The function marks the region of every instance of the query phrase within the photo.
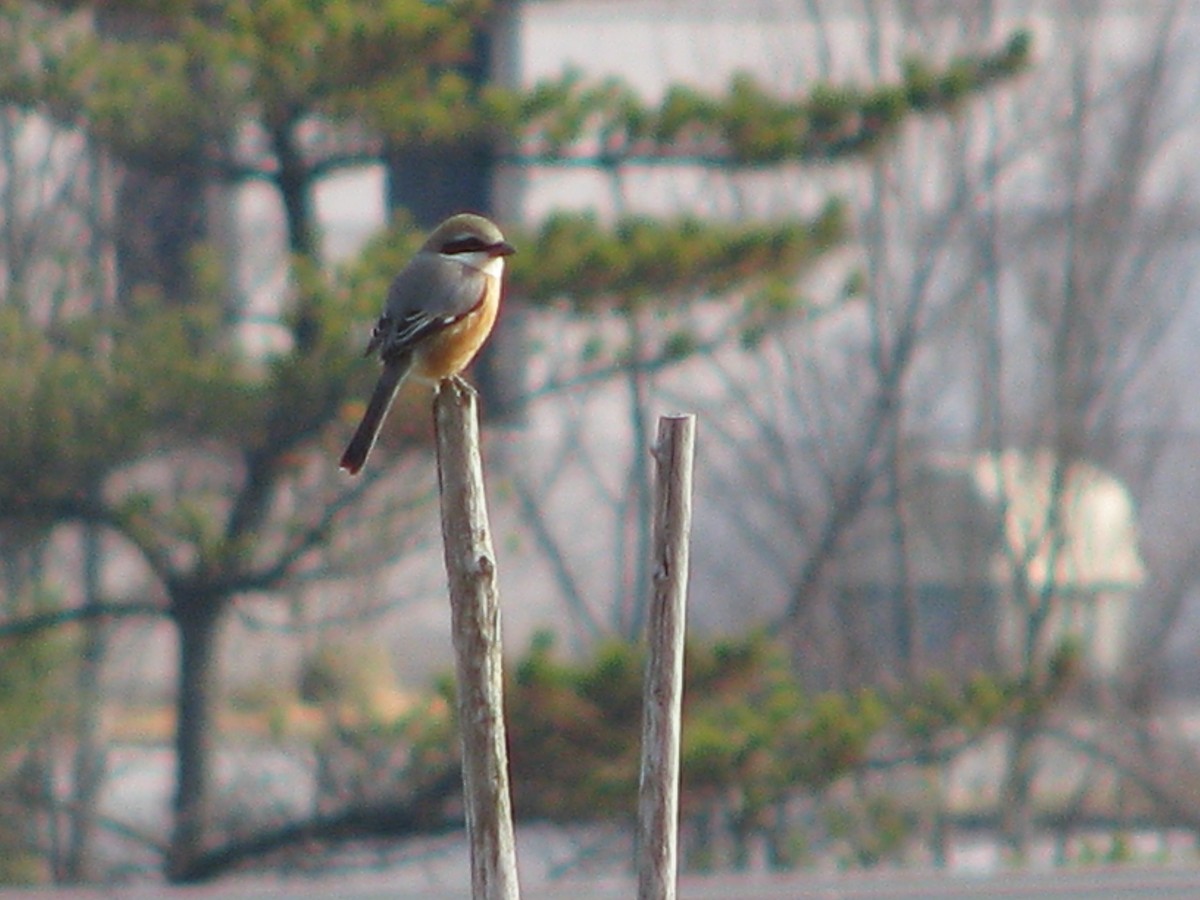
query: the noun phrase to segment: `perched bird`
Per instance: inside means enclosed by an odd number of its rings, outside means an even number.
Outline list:
[[[361,470],[375,442],[381,426],[402,381],[409,376],[433,382],[458,374],[470,363],[490,333],[498,311],[504,258],[515,252],[494,223],[476,214],[456,214],[440,224],[390,285],[383,314],[375,325],[365,356],[378,351],[384,367],[361,420],[341,459],[340,467],[353,475]]]

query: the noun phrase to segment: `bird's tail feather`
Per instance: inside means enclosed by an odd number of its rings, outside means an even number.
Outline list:
[[[413,360],[410,354],[399,359],[387,361],[374,389],[365,412],[340,461],[340,468],[351,474],[357,474],[363,466],[375,443],[380,429],[400,385],[411,369]]]

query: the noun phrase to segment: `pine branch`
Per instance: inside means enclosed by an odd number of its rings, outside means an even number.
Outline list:
[[[82,607],[55,610],[0,622],[0,638],[23,638],[56,628],[68,623],[98,620],[110,621],[127,618],[144,617],[161,617],[167,614],[166,607],[150,603],[102,603]]]
[[[877,87],[818,85],[803,97],[778,97],[746,74],[735,77],[724,95],[708,95],[686,86],[674,86],[659,105],[646,104],[619,78],[590,84],[574,71],[522,91],[473,84],[452,65],[465,59],[480,9],[468,2],[426,9],[424,24],[378,20],[364,13],[358,30],[308,11],[285,27],[270,14],[247,11],[202,22],[165,17],[155,35],[134,40],[84,34],[60,47],[42,41],[36,58],[14,54],[16,61],[0,68],[0,100],[42,112],[67,125],[85,129],[123,160],[146,169],[178,171],[181,164],[230,181],[270,179],[279,159],[244,159],[228,139],[247,120],[265,127],[291,120],[299,130],[335,137],[332,147],[319,140],[304,149],[308,180],[356,161],[378,160],[384,146],[459,147],[468,144],[510,147],[500,158],[514,166],[584,165],[608,168],[628,164],[684,163],[709,167],[756,166],[843,158],[870,149],[912,114],[951,110],[966,97],[1016,75],[1030,64],[1032,39],[1028,31],[1017,31],[996,51],[960,56],[940,69],[911,59],[896,83]]]
[[[789,277],[843,238],[845,227],[842,205],[832,201],[821,214],[809,221],[760,224],[707,222],[692,217],[669,222],[633,217],[622,219],[613,228],[603,227],[588,214],[559,214],[551,217],[521,245],[537,248],[536,252],[513,257],[510,279],[512,294],[533,302],[604,299],[629,304],[643,300],[660,302],[686,294],[715,295],[735,287],[753,285],[769,278]]]
[[[836,159],[862,152],[889,135],[910,114],[952,110],[960,101],[1024,70],[1030,62],[1032,40],[1028,31],[1017,31],[1000,50],[988,54],[958,57],[939,71],[916,59],[906,63],[899,83],[866,89],[852,86],[817,85],[806,98],[781,98],[767,91],[749,74],[735,76],[725,96],[710,96],[685,86],[674,86],[656,109],[644,104],[621,82],[614,79],[587,86],[577,71],[543,83],[521,97],[492,94],[485,98],[501,121],[507,121],[514,148],[502,157],[506,163],[519,166],[584,165],[606,168],[629,164],[688,164],[722,168]]]

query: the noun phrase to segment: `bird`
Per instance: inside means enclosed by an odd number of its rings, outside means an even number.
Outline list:
[[[389,286],[383,313],[375,324],[364,357],[377,352],[384,366],[364,413],[338,465],[353,476],[363,468],[399,386],[408,377],[434,383],[457,375],[472,361],[492,330],[499,307],[504,260],[515,252],[497,225],[485,217],[471,213],[456,213],[438,225]]]

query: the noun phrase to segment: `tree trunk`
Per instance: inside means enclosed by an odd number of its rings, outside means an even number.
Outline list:
[[[297,122],[287,120],[272,129],[271,145],[279,167],[274,181],[283,203],[288,251],[294,256],[315,261],[319,260],[316,219],[312,189],[315,178],[313,170],[305,161],[296,132]]]
[[[1037,716],[1019,716],[1013,724],[1006,773],[1000,796],[1001,810],[1000,814],[1001,838],[1015,862],[1027,861],[1032,842],[1033,832],[1032,785],[1036,762],[1035,743],[1039,727]]]
[[[406,210],[422,230],[429,230],[447,216],[467,210],[497,216],[501,221],[520,217],[515,190],[495,190],[494,177],[501,149],[481,138],[456,145],[431,147],[417,144],[388,148],[385,153],[387,206],[389,211]],[[472,378],[482,398],[481,406],[489,423],[503,422],[514,426],[523,423],[527,390],[528,322],[526,311],[507,299],[493,333],[474,364]],[[519,36],[518,4],[501,3],[492,8],[488,27],[475,30],[470,58],[458,67],[460,75],[479,88],[489,83],[515,87],[518,80]]]
[[[150,169],[127,163],[121,166],[116,191],[114,216],[117,269],[117,297],[127,302],[137,288],[150,287],[160,290],[167,303],[182,303],[191,297],[193,283],[193,266],[190,255],[195,246],[208,237],[207,182],[196,170],[178,166],[169,171]],[[161,36],[169,31],[168,21],[144,8],[134,10],[119,4],[101,4],[96,8],[96,29],[101,36],[119,41]]]
[[[191,595],[176,599],[174,603],[174,620],[178,629],[180,653],[176,705],[176,789],[173,806],[174,824],[167,860],[167,876],[173,881],[187,881],[191,861],[201,853],[209,815],[217,674],[215,660],[222,604],[216,599],[201,595]]]
[[[75,726],[76,751],[73,766],[74,775],[73,806],[69,813],[71,823],[63,876],[66,881],[76,883],[89,882],[96,831],[96,817],[106,766],[101,717],[104,698],[101,683],[107,646],[107,630],[103,622],[98,618],[85,621],[76,686],[79,710]],[[100,581],[103,552],[99,528],[90,524],[83,527],[83,589],[86,607],[94,608],[102,602]]]
[[[165,174],[127,167],[122,172],[116,200],[118,297],[128,300],[137,288],[149,286],[160,290],[167,304],[181,304],[192,298],[193,290],[193,265],[190,252],[207,237],[207,185],[194,171]]]

